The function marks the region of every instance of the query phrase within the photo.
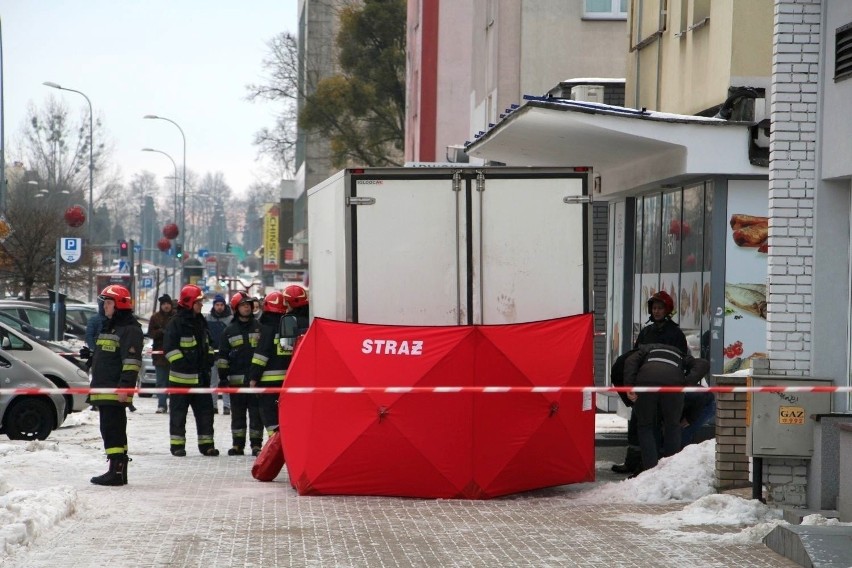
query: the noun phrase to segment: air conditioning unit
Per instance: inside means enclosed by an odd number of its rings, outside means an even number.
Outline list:
[[[604,91],[605,89],[603,85],[578,85],[571,88],[571,100],[583,101],[586,102],[604,103]]]

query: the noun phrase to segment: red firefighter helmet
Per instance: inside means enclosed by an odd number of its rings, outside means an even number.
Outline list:
[[[274,290],[263,299],[263,311],[265,312],[278,313],[283,314],[286,310],[285,302],[283,294]]]
[[[112,300],[115,302],[115,309],[120,310],[132,310],[133,306],[133,301],[130,292],[126,287],[119,285],[109,285],[101,291],[98,297],[101,301]]]
[[[647,302],[647,306],[648,314],[651,315],[654,302],[660,302],[664,304],[666,312],[666,315],[671,315],[674,311],[674,301],[668,293],[664,291],[659,291],[649,298]]]
[[[246,294],[242,292],[236,292],[232,297],[230,301],[230,306],[232,311],[236,314],[239,305],[243,304],[247,304],[251,305],[253,299]]]
[[[178,302],[178,306],[187,309],[191,309],[196,302],[204,299],[203,291],[197,285],[186,285],[181,289]]]
[[[308,305],[308,298],[306,290],[302,286],[293,284],[286,287],[283,292],[284,299],[289,307],[293,309]]]

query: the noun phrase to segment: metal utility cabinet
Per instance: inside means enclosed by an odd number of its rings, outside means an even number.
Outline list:
[[[830,413],[832,393],[808,392],[775,392],[769,393],[753,392],[748,395],[746,441],[746,453],[753,457],[769,457],[812,458],[814,451],[814,415]],[[752,376],[748,385],[757,387],[766,386],[792,387],[807,386],[830,386],[834,383],[830,380],[805,378],[798,379],[782,378],[774,376]]]
[[[591,304],[589,173],[588,168],[440,168],[372,168],[343,170],[308,191],[309,262],[312,316],[351,322],[402,325],[454,325],[520,323],[589,312]]]

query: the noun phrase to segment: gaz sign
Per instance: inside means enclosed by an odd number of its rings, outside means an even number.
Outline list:
[[[72,238],[62,237],[60,240],[60,255],[63,260],[69,263],[73,263],[80,259],[81,255],[81,238]]]
[[[793,406],[780,406],[779,413],[779,423],[789,425],[805,425],[805,410],[803,407]]]

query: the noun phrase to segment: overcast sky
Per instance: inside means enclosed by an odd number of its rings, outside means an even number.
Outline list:
[[[23,0],[1,0],[6,157],[8,163],[20,159],[19,144],[29,102],[42,107],[50,96],[63,98],[75,119],[89,107],[80,95],[42,86],[46,80],[84,92],[91,100],[96,118],[101,118],[114,148],[113,162],[120,167],[125,183],[140,170],[152,171],[160,179],[174,174],[173,166],[165,156],[141,151],[142,147],[152,147],[170,154],[180,168],[183,157],[182,139],[176,126],[160,120],[143,120],[143,115],[154,114],[172,119],[180,125],[186,135],[186,160],[188,169],[200,175],[221,171],[235,194],[242,194],[253,181],[276,181],[267,165],[256,160],[257,152],[251,141],[255,132],[265,126],[274,126],[274,104],[246,101],[246,84],[263,82],[262,60],[267,52],[266,42],[281,31],[296,32],[297,0]]]

